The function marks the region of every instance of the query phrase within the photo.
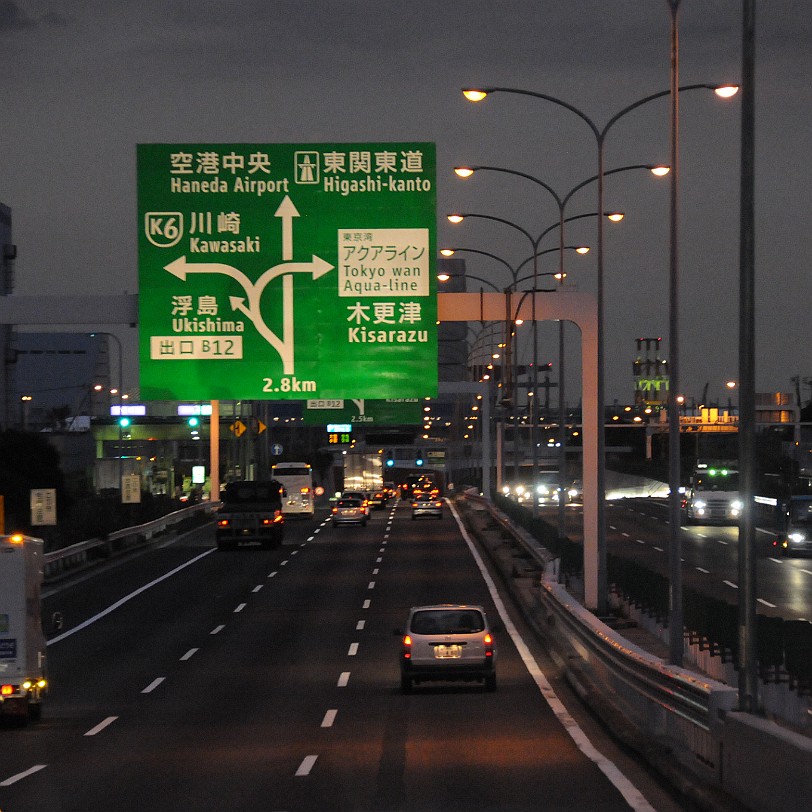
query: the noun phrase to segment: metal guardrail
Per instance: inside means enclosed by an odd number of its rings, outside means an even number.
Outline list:
[[[553,621],[561,627],[588,663],[604,672],[612,671],[612,681],[622,680],[626,686],[667,712],[672,713],[708,731],[719,717],[719,712],[733,709],[737,699],[737,690],[686,669],[674,667],[629,642],[577,602],[558,581],[558,560],[525,530],[514,525],[507,516],[486,499],[466,493],[466,497],[483,505],[493,519],[516,540],[523,550],[542,570],[542,600],[548,621]]]
[[[201,512],[210,512],[219,507],[219,502],[202,502],[186,507],[140,525],[113,531],[104,538],[96,538],[83,541],[62,549],[44,554],[44,574],[46,582],[57,578],[69,572],[87,567],[103,559],[107,559],[138,546],[148,543],[174,526]]]
[[[558,559],[486,499],[467,492],[465,498],[480,505],[515,540],[522,554],[529,557],[543,573],[536,599],[520,600],[552,646],[562,652],[562,666],[574,687],[590,705],[614,707],[604,718],[615,728],[619,709],[630,734],[622,738],[634,746],[641,745],[649,760],[704,809],[727,808],[728,801],[718,795],[719,788],[757,812],[794,808],[798,799],[812,794],[812,740],[760,717],[736,711],[738,691],[699,673],[670,665],[625,639],[582,606],[558,581]],[[577,684],[579,679],[586,679],[586,687]]]

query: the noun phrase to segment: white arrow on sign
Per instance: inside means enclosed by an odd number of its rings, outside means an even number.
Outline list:
[[[291,260],[293,256],[293,218],[300,216],[299,212],[288,195],[285,196],[273,216],[280,218],[282,223],[282,258],[285,262]]]

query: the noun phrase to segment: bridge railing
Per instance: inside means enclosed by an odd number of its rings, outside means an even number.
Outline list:
[[[55,580],[71,572],[94,565],[102,559],[106,559],[150,543],[164,534],[190,519],[213,511],[219,506],[219,502],[201,502],[186,507],[140,525],[130,527],[111,532],[106,537],[89,539],[44,555],[44,574],[46,582]]]

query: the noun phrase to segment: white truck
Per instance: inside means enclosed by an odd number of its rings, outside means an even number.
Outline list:
[[[742,509],[742,503],[739,491],[739,476],[735,465],[729,465],[698,462],[682,501],[686,524],[723,525],[738,525]]]
[[[23,721],[40,718],[43,699],[47,691],[46,664],[46,644],[41,615],[41,587],[43,578],[44,544],[42,540],[18,534],[0,536],[0,717],[15,717]]]

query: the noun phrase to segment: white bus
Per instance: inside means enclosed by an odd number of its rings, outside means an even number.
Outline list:
[[[285,494],[282,499],[282,510],[284,515],[302,515],[312,517],[314,513],[314,491],[312,470],[309,464],[302,462],[286,462],[272,465],[272,477],[280,483],[285,489]]]

